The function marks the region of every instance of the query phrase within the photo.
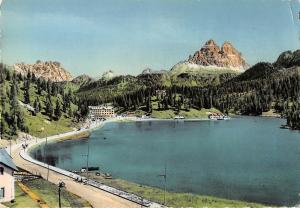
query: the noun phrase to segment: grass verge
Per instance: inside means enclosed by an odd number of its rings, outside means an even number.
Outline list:
[[[58,207],[58,186],[43,179],[37,179],[35,180],[34,180],[23,182],[26,186],[30,188],[32,192],[33,192],[37,195],[44,200],[49,207]],[[35,202],[16,185],[16,193],[15,202],[13,203],[5,203],[4,205],[9,207],[24,208],[28,207],[32,208],[39,207],[37,203]],[[91,207],[91,205],[86,201],[82,199],[78,196],[71,193],[63,189],[62,190],[61,195],[61,199],[62,207]]]
[[[167,192],[166,195],[166,205],[169,207],[186,207],[201,208],[205,207],[209,208],[228,207],[247,207],[255,208],[266,207],[261,204],[245,202],[236,200],[231,200],[225,199],[209,196],[205,196],[194,194],[187,193],[183,193]],[[132,193],[137,194],[137,195],[149,200],[163,204],[164,200],[164,191],[161,189],[142,185],[120,179],[105,179],[101,176],[97,176],[93,174],[91,174],[90,178],[101,182],[104,184]]]
[[[8,202],[4,203],[5,206],[13,208],[17,207],[30,208],[37,208],[39,207],[38,203],[37,203],[33,200],[25,193],[24,193],[18,185],[15,185],[15,202],[13,203]]]

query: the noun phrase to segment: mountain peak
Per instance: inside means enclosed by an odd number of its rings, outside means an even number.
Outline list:
[[[208,40],[204,45],[213,45],[217,46],[216,42],[212,39]]]
[[[106,71],[103,73],[101,78],[105,80],[110,80],[116,76],[116,75],[113,70],[109,70],[107,71]]]
[[[83,75],[80,75],[73,79],[72,82],[79,85],[84,85],[89,83],[93,81],[93,79],[89,76],[85,74],[81,74]]]
[[[42,61],[38,60],[35,64],[31,64],[19,63],[13,65],[13,69],[17,72],[22,74],[26,74],[30,72],[35,74],[37,77],[41,77],[47,80],[56,81],[54,82],[65,81],[71,81],[73,78],[71,74],[66,70],[62,67],[60,63],[56,61]]]
[[[195,52],[194,55],[189,57],[188,62],[199,65],[204,66],[209,66],[224,67],[233,69],[238,70],[245,70],[248,66],[248,65],[242,56],[242,54],[229,42],[228,41],[224,42],[221,48],[218,46],[214,40],[210,39],[203,46],[200,50]]]

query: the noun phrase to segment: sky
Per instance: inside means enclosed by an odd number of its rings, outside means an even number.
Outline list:
[[[2,61],[6,64],[10,65],[21,62],[34,63],[38,60],[50,61],[48,60],[58,61],[69,71],[74,75],[87,74],[91,76],[99,76],[107,70],[112,70],[118,74],[139,74],[144,68],[151,68],[155,70],[169,69],[178,62],[186,59],[203,45],[208,39],[213,39],[220,45],[225,41],[229,41],[241,52],[249,64],[254,64],[260,61],[275,61],[280,53],[287,50],[295,50],[300,48],[300,30],[298,14],[300,10],[299,0],[87,0],[3,0],[1,7],[1,19],[2,37],[1,41]]]

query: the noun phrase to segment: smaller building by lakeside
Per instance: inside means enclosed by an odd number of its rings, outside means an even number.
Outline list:
[[[11,157],[4,148],[0,148],[0,202],[9,202],[14,200],[15,198],[15,184],[14,171],[18,170],[16,166],[13,162]]]
[[[109,105],[101,105],[97,106],[89,106],[89,118],[92,120],[107,118],[110,118],[115,117],[115,112],[113,106]]]
[[[156,90],[156,97],[160,99],[162,99],[167,95],[167,91],[165,90]]]

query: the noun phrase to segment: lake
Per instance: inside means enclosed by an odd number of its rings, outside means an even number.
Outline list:
[[[300,184],[300,131],[292,131],[278,128],[286,121],[281,119],[254,117],[240,117],[224,121],[161,121],[121,122],[107,123],[103,128],[93,131],[89,139],[71,140],[49,144],[46,154],[43,145],[33,150],[30,154],[35,158],[42,161],[45,156],[50,164],[69,170],[79,170],[86,165],[86,155],[89,146],[90,153],[89,162],[90,166],[99,166],[102,171],[111,173],[114,178],[119,178],[146,185],[164,188],[164,178],[157,176],[164,173],[165,163],[167,171],[167,191],[186,192],[220,197],[230,199],[235,199],[277,205],[294,205],[299,202]]]

